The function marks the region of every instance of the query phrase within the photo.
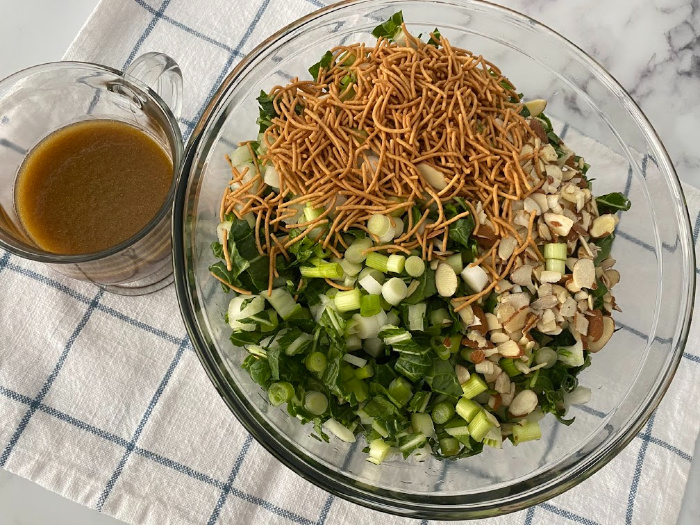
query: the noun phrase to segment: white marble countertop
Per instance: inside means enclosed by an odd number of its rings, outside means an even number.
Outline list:
[[[685,182],[700,187],[700,150],[697,146],[697,130],[700,123],[700,102],[696,95],[700,90],[700,0],[649,0],[643,3],[635,0],[561,0],[557,2],[542,0],[514,0],[497,2],[529,14],[565,35],[603,64],[631,94],[652,122],[668,150],[680,178]],[[0,49],[6,50],[0,55],[0,78],[29,65],[59,59],[99,0],[34,0],[27,2],[16,0],[0,0]],[[30,482],[0,469],[0,522],[4,525],[26,524],[39,525],[109,525],[121,522],[69,501]],[[700,524],[700,502],[695,496],[700,493],[700,441],[698,441],[679,525]]]

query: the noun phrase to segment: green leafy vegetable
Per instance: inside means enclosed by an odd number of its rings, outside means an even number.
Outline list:
[[[441,34],[437,28],[435,28],[433,32],[430,35],[430,37],[427,43],[434,46],[435,47],[439,47],[440,45]]]
[[[455,368],[450,362],[439,359],[433,359],[432,367],[425,379],[433,392],[440,393],[456,398],[462,396],[462,389],[456,375]]]
[[[326,52],[317,63],[311,66],[308,70],[314,80],[318,81],[321,68],[323,68],[326,72],[332,64],[333,59],[333,55],[331,51],[326,51]]]
[[[631,206],[631,201],[623,194],[619,192],[615,192],[597,197],[596,201],[598,208],[600,214],[606,214],[629,210]]]
[[[386,21],[378,26],[372,31],[372,35],[377,38],[382,37],[390,41],[393,41],[395,37],[401,30],[401,26],[403,22],[403,15],[401,11],[399,11],[393,15]]]
[[[615,237],[613,233],[596,241],[595,244],[598,246],[599,250],[594,260],[594,264],[598,265],[604,260],[609,257],[611,252],[613,241]]]
[[[268,95],[262,90],[260,94],[257,98],[259,105],[259,116],[256,123],[259,125],[259,133],[262,133],[271,125],[274,118],[279,117],[274,107],[274,99]]]

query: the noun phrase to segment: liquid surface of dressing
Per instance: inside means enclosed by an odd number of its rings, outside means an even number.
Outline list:
[[[112,120],[89,120],[69,125],[52,133],[30,151],[18,173],[15,189],[15,204],[18,215],[26,232],[39,248],[57,254],[74,255],[98,252],[117,245],[135,235],[153,219],[164,203],[172,183],[173,167],[171,157],[152,137],[137,128],[123,122]]]

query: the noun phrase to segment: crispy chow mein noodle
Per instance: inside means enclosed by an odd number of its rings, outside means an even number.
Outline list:
[[[276,114],[261,139],[266,150],[259,160],[253,155],[254,176],[233,167],[233,178],[222,199],[221,214],[234,213],[239,219],[251,211],[256,217],[256,238],[260,255],[283,254],[309,234],[337,256],[348,246],[342,235],[352,228],[366,231],[376,243],[380,240],[368,231],[367,222],[372,215],[408,215],[404,234],[371,249],[404,254],[417,249],[428,262],[451,255],[446,251],[448,231],[454,221],[472,214],[476,224],[475,233],[492,238],[478,262],[494,277],[490,288],[479,294],[455,299],[458,309],[474,302],[497,285],[499,279],[508,274],[517,257],[540,258],[532,240],[533,216],[525,237],[514,230],[512,202],[523,200],[546,181],[539,169],[526,174],[521,165],[530,160],[537,168],[540,149],[534,146],[528,155],[521,155],[522,148],[536,136],[523,118],[519,96],[495,65],[465,50],[454,47],[442,36],[437,47],[410,36],[403,27],[407,40],[404,47],[380,37],[374,47],[358,44],[334,47],[329,68],[321,68],[314,81],[295,79],[285,86],[276,86],[269,92]],[[279,188],[265,196],[261,163],[272,164],[279,176]],[[495,256],[499,241],[511,235],[519,244],[507,261]],[[463,198],[469,210],[448,220],[442,206],[456,198]],[[299,204],[321,210],[313,219],[297,218]],[[427,220],[431,210],[437,213],[437,220]],[[421,212],[415,221],[411,209],[415,207]],[[296,236],[288,235],[294,227],[302,231]]]

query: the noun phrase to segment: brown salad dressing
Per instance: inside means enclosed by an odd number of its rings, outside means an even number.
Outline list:
[[[173,179],[173,165],[169,154],[148,134],[131,125],[116,120],[91,120],[74,123],[52,133],[30,151],[18,173],[15,189],[15,204],[17,212],[27,234],[41,249],[58,254],[76,255],[98,252],[117,245],[135,235],[153,219],[166,200]]]

